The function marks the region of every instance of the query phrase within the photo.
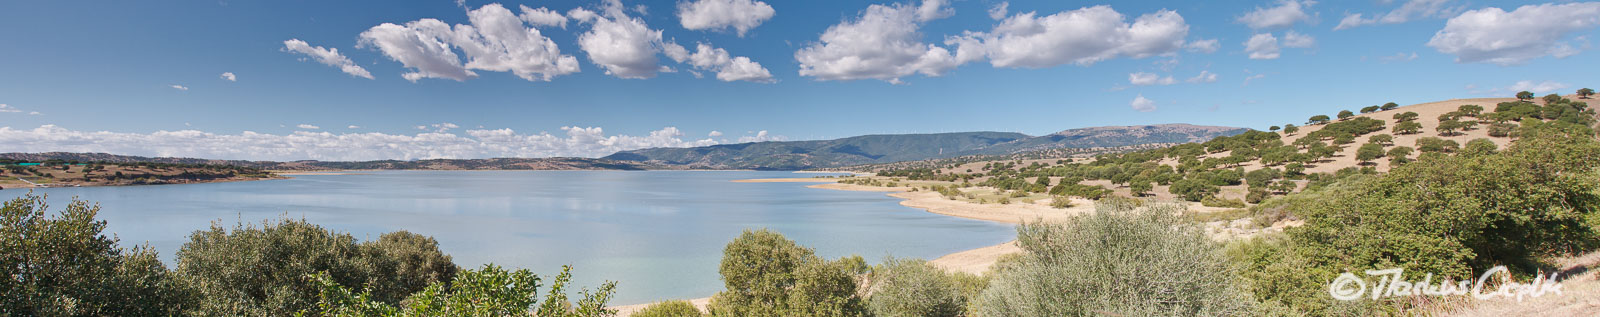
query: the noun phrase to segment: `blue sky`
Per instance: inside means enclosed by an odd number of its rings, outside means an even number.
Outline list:
[[[348,159],[529,156],[602,156],[617,150],[657,146],[686,146],[774,139],[825,139],[867,134],[967,131],[1013,131],[1036,135],[1085,126],[1181,123],[1253,127],[1303,121],[1305,117],[1393,101],[1405,104],[1464,97],[1504,96],[1521,89],[1566,93],[1595,84],[1585,70],[1600,66],[1590,49],[1600,21],[1600,3],[1420,0],[1315,2],[1307,1],[965,1],[510,1],[496,2],[524,33],[532,29],[551,45],[487,41],[512,48],[497,52],[469,53],[463,40],[432,34],[458,65],[407,63],[406,58],[448,60],[402,52],[404,39],[428,33],[407,23],[431,18],[448,25],[472,25],[480,43],[489,30],[468,18],[470,9],[491,17],[490,1],[428,1],[8,1],[0,4],[0,41],[0,151],[83,151],[237,159]],[[617,37],[657,32],[659,39],[636,41]],[[553,13],[535,22],[521,6]],[[317,58],[335,50],[347,64]],[[584,46],[580,40],[592,31],[600,45]],[[920,53],[899,58],[870,59],[888,53]],[[510,69],[532,70],[529,81]],[[531,47],[549,54],[515,54]],[[406,73],[434,74],[412,81]]]

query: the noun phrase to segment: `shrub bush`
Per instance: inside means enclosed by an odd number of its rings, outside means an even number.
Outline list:
[[[856,286],[850,261],[829,262],[817,257],[811,249],[799,246],[777,233],[764,229],[755,231],[747,230],[726,246],[719,270],[727,290],[715,294],[707,308],[712,316],[860,316],[865,314],[865,308],[856,294]]]
[[[673,301],[667,301],[655,303],[650,305],[645,308],[633,313],[631,316],[636,317],[698,317],[704,315],[701,311],[688,301],[677,300]]]
[[[980,316],[1195,315],[1250,315],[1256,304],[1237,282],[1235,270],[1215,245],[1195,227],[1179,219],[1180,206],[1160,205],[1143,208],[1114,204],[1100,204],[1094,214],[1076,217],[1064,223],[1027,223],[1018,227],[1019,243],[1028,253],[1000,268],[978,300],[978,311]]]
[[[955,277],[940,270],[919,259],[898,259],[890,258],[874,269],[869,278],[873,284],[867,289],[870,294],[867,307],[874,317],[950,317],[961,316],[967,305],[968,298],[961,290]]]

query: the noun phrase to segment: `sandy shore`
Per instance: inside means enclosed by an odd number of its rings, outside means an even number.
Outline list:
[[[838,181],[838,179],[830,178],[767,178],[763,179],[744,179],[731,181],[738,183],[834,183]]]

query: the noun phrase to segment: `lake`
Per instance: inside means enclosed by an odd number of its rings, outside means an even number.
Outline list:
[[[466,270],[490,263],[513,268],[527,268],[542,276],[553,276],[563,264],[573,265],[574,286],[592,288],[607,280],[620,282],[613,305],[646,303],[658,300],[706,297],[724,288],[717,272],[723,246],[746,229],[770,228],[830,259],[858,253],[874,264],[886,256],[932,259],[945,254],[1002,243],[1015,238],[1012,225],[938,215],[897,204],[901,200],[873,192],[856,192],[806,188],[806,183],[732,183],[738,179],[817,176],[786,172],[721,171],[381,171],[347,175],[302,175],[291,179],[203,184],[39,189],[58,211],[73,196],[102,204],[100,217],[126,248],[148,241],[171,266],[173,255],[191,233],[219,220],[228,228],[241,221],[251,223],[283,217],[301,218],[366,241],[388,231],[405,230],[437,238],[445,252]],[[23,195],[27,190],[5,189],[0,194],[7,199]]]

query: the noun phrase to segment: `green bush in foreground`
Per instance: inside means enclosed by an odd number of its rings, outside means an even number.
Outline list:
[[[192,303],[192,296],[183,283],[172,275],[159,260],[155,252],[143,247],[126,250],[117,247],[117,239],[102,235],[106,222],[94,220],[100,207],[76,199],[54,217],[46,217],[48,207],[45,197],[30,194],[6,202],[0,212],[0,277],[0,316],[145,316],[178,315]]]
[[[812,250],[798,245],[775,232],[763,229],[755,231],[747,230],[726,246],[719,270],[727,289],[716,294],[707,308],[712,316],[865,316],[865,308],[856,294],[857,285],[854,279],[860,267],[858,260],[826,261],[815,255]]]
[[[635,312],[630,316],[637,317],[696,317],[703,316],[702,312],[695,307],[692,303],[680,300],[669,301],[654,303],[641,310]]]
[[[1155,315],[1218,316],[1251,315],[1257,304],[1237,281],[1234,268],[1213,243],[1196,228],[1179,217],[1182,206],[1156,205],[1140,209],[1126,204],[1098,204],[1095,213],[1074,218],[1064,223],[1027,223],[1018,227],[1019,242],[1028,253],[1002,266],[978,299],[979,316],[1151,316]]]
[[[966,309],[969,294],[963,293],[956,276],[945,272],[919,259],[891,259],[887,260],[873,271],[869,278],[872,282],[869,291],[868,309],[876,317],[948,317],[961,316]]]
[[[340,285],[323,272],[308,276],[318,289],[319,302],[316,308],[303,311],[298,315],[331,316],[530,316],[553,317],[594,317],[614,315],[616,311],[604,308],[614,291],[615,282],[608,282],[592,293],[586,289],[580,292],[584,296],[576,303],[570,302],[566,296],[566,287],[570,280],[570,266],[564,266],[562,272],[557,275],[542,302],[538,296],[541,279],[524,268],[512,272],[490,264],[479,269],[462,272],[458,278],[447,286],[441,282],[431,284],[421,292],[413,295],[404,304],[397,306],[375,300],[370,291],[355,293]]]
[[[350,234],[336,233],[302,220],[283,219],[275,223],[263,223],[260,227],[240,225],[230,230],[214,224],[210,230],[195,232],[177,254],[177,273],[183,276],[202,298],[192,315],[269,315],[310,309],[316,302],[319,290],[305,280],[305,276],[324,272],[328,279],[346,288],[367,288],[373,300],[393,304],[431,284],[449,282],[457,269],[432,239],[404,232],[385,234],[376,242],[358,243]]]

